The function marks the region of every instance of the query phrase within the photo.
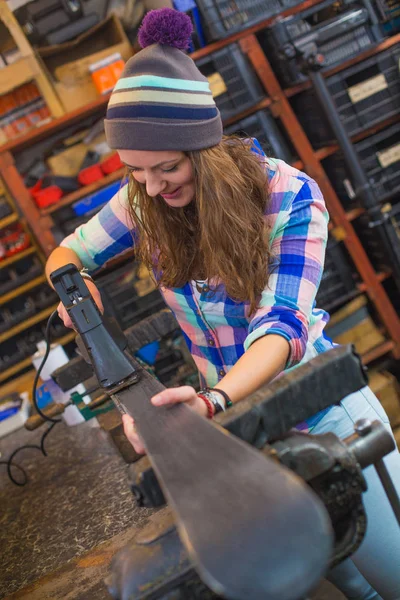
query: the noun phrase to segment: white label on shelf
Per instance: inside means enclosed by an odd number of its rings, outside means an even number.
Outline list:
[[[207,77],[212,95],[214,98],[226,92],[227,88],[225,83],[220,73],[216,72],[211,75]]]
[[[400,161],[400,144],[397,144],[384,151],[378,152],[377,155],[378,160],[383,169],[396,162]]]
[[[350,199],[356,198],[355,197],[356,195],[354,189],[350,180],[346,178],[346,179],[343,180],[343,184],[345,188],[347,194]]]
[[[385,89],[387,89],[388,85],[384,75],[380,74],[369,79],[359,84],[349,87],[347,91],[348,91],[349,96],[352,103],[356,103],[369,97]]]

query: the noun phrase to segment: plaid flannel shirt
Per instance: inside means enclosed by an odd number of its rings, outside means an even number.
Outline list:
[[[195,283],[191,281],[179,288],[161,288],[164,299],[176,317],[200,374],[201,383],[214,388],[254,341],[267,334],[279,334],[289,342],[290,352],[286,369],[292,368],[331,348],[333,343],[324,336],[324,328],[329,318],[326,312],[315,307],[315,298],[322,275],[327,238],[328,215],[320,189],[310,177],[280,160],[267,158],[255,139],[255,149],[267,171],[270,189],[270,200],[265,218],[270,228],[270,246],[274,259],[267,287],[263,291],[257,311],[249,318],[249,303],[236,302],[227,296],[224,284],[216,282],[204,282],[202,291],[198,292]],[[130,225],[126,185],[97,214],[64,240],[61,245],[73,250],[87,269],[95,272],[110,259],[127,251],[134,246],[134,234]],[[310,431],[327,411],[316,414],[297,428]]]

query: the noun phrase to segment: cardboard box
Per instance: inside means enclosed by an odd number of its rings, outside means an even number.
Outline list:
[[[380,401],[388,416],[393,429],[400,424],[400,385],[395,376],[391,373],[386,371],[381,372],[375,371],[369,372],[369,383],[370,387]]]
[[[374,322],[368,311],[367,304],[367,300],[365,296],[361,296],[346,305],[332,316],[326,330],[327,335],[334,341],[339,344],[354,344],[357,352],[362,355],[385,341],[384,337]]]
[[[56,155],[51,157],[47,160],[47,164],[53,174],[58,176],[75,177],[78,173],[81,165],[87,153],[88,149],[82,142],[81,144],[77,144],[63,151]]]
[[[39,53],[49,73],[58,94],[67,112],[75,110],[96,100],[100,97],[93,82],[89,69],[90,65],[115,53],[119,53],[126,62],[132,55],[132,48],[119,20],[115,15],[111,16],[72,41],[66,43],[39,49]]]

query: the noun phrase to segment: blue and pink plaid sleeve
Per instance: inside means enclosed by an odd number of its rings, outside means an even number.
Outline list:
[[[273,263],[268,284],[263,293],[259,307],[250,322],[247,337],[244,345],[247,350],[254,341],[267,334],[277,334],[286,338],[290,345],[290,355],[286,368],[294,366],[300,362],[305,354],[313,308],[323,270],[327,237],[328,213],[320,189],[316,183],[303,174],[299,174],[295,180],[292,175],[288,183],[286,171],[293,171],[290,167],[282,172],[278,169],[271,182],[272,188],[270,213],[278,215],[271,236],[271,248],[273,255]]]
[[[80,226],[70,235],[62,241],[61,246],[70,248],[78,255],[84,267],[91,271],[95,271],[105,264],[110,259],[120,255],[134,247],[134,233],[130,224],[130,219],[128,209],[128,186],[124,185],[119,191],[99,212],[86,223]]]

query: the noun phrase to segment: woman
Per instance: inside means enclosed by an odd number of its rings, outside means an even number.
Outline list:
[[[135,246],[137,254],[154,273],[165,300],[177,318],[206,389],[199,393],[187,386],[166,390],[151,400],[156,405],[184,402],[206,418],[247,396],[285,370],[293,367],[332,347],[323,331],[329,315],[313,306],[324,263],[328,216],[321,193],[314,180],[283,162],[266,158],[257,142],[222,137],[222,122],[205,78],[182,50],[187,49],[191,28],[189,17],[166,8],[149,13],[142,25],[139,39],[144,49],[129,60],[109,102],[105,126],[109,146],[116,149],[129,171],[129,182],[94,218],[67,237],[48,259],[47,274],[69,262],[93,272],[111,258]],[[370,487],[364,498],[369,519],[368,534],[353,562],[349,560],[337,567],[331,577],[348,598],[398,600],[400,596],[400,532],[381,486],[371,468],[365,472]],[[389,429],[389,421],[374,394],[367,388],[343,400],[341,405],[318,413],[299,427],[317,433],[331,431],[342,437],[352,434],[354,421],[363,417],[383,420]],[[124,416],[125,433],[138,452],[145,452],[131,417]],[[393,478],[400,490],[400,457],[395,451],[386,459]],[[101,297],[91,277],[84,272],[90,292],[101,309]],[[58,310],[66,325],[72,326],[62,305]]]

